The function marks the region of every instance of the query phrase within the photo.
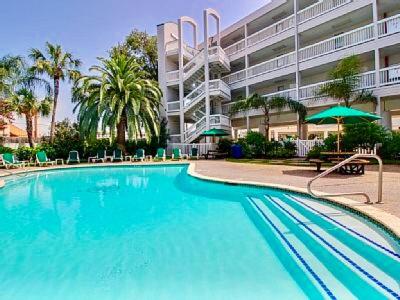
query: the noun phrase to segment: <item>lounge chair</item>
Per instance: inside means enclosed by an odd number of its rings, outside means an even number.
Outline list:
[[[118,149],[115,149],[113,152],[112,162],[121,162],[123,161],[123,157],[122,150]]]
[[[36,163],[40,166],[42,166],[55,165],[55,161],[50,161],[52,160],[48,159],[46,152],[42,151],[40,151],[36,153]]]
[[[182,160],[182,156],[181,149],[177,148],[174,148],[172,151],[172,160]]]
[[[14,167],[15,168],[21,168],[25,167],[25,163],[17,160],[13,154],[11,153],[5,153],[3,154],[3,158],[2,160],[3,164],[6,168],[7,169]]]
[[[80,163],[79,155],[78,151],[70,151],[69,154],[69,156],[67,160],[67,164],[76,163]]]
[[[142,161],[142,163],[145,159],[145,150],[143,149],[138,149],[137,148],[136,153],[133,158],[133,161]]]
[[[165,149],[161,148],[159,148],[158,150],[157,148],[157,153],[155,157],[154,156],[154,160],[157,160],[166,161],[166,153]]]
[[[198,160],[199,158],[199,152],[197,148],[192,148],[190,152],[189,158],[191,159],[195,159]]]
[[[100,162],[104,163],[106,159],[106,151],[104,150],[98,150],[97,155],[93,157],[89,157],[88,160],[89,164],[91,162]]]

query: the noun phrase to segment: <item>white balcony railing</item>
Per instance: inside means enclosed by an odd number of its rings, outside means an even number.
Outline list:
[[[396,84],[400,84],[400,65],[395,65],[397,66],[394,66],[386,68],[380,70],[380,83],[382,86]]]
[[[247,70],[247,75],[249,78],[273,71],[277,69],[291,65],[295,63],[295,52],[293,52],[288,54],[274,58],[251,67]]]
[[[215,126],[217,125],[230,127],[230,118],[224,115],[211,115],[210,118],[210,124],[211,126]]]
[[[314,18],[321,15],[333,10],[334,10],[348,3],[352,2],[352,0],[322,0],[310,6],[309,6],[298,12],[298,22],[301,23]]]
[[[225,50],[226,55],[231,56],[240,52],[244,50],[245,48],[245,40],[243,39],[223,49]]]
[[[246,79],[246,70],[241,70],[234,73],[228,75],[222,78],[222,80],[228,84],[232,84]]]
[[[170,112],[175,112],[180,110],[180,101],[174,101],[172,102],[167,102],[167,111]]]
[[[179,80],[179,70],[175,70],[177,71],[171,71],[166,73],[166,81],[168,82],[172,82],[178,80]]]
[[[255,33],[248,37],[248,46],[252,46],[273,36],[289,29],[293,27],[294,25],[294,16],[292,15],[259,31]]]
[[[230,68],[230,61],[228,56],[223,49],[219,46],[214,46],[209,49],[209,60],[212,61],[222,61],[224,65],[228,68]]]
[[[296,99],[296,89],[294,88],[292,89],[290,89],[276,92],[263,95],[261,96],[268,99],[270,99],[274,97],[284,97],[294,99]],[[233,102],[226,104],[222,105],[222,114],[225,115],[230,115],[231,107],[238,102],[243,101],[245,100],[238,100],[240,101]]]
[[[301,87],[299,90],[299,96],[300,100],[316,99],[324,97],[322,96],[324,95],[319,95],[319,92],[323,86],[333,81],[329,80]],[[372,88],[376,86],[375,73],[375,71],[371,71],[359,75],[359,80],[357,89],[368,89]]]
[[[381,37],[392,34],[400,32],[400,14],[399,14],[392,17],[384,19],[378,22],[378,31],[379,37]]]
[[[369,24],[369,25],[359,28],[317,43],[304,48],[300,49],[299,54],[299,61],[303,61],[319,56],[330,53],[359,44],[364,43],[373,39],[374,37],[374,28],[373,24]]]

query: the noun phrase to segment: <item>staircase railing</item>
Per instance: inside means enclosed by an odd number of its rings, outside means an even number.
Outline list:
[[[327,194],[319,195],[314,192],[311,187],[314,182],[319,179],[328,175],[329,174],[359,158],[365,158],[376,159],[379,164],[378,187],[378,200],[374,203],[379,204],[383,203],[382,195],[383,181],[383,163],[380,157],[374,154],[356,154],[351,157],[343,161],[313,178],[308,182],[307,187],[308,192],[311,196],[315,198],[324,197],[336,197],[356,195],[366,197],[366,204],[371,204],[373,203],[370,198],[369,195],[364,192],[340,193]]]

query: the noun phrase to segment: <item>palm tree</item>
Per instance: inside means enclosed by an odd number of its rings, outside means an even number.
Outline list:
[[[30,147],[34,147],[33,136],[33,118],[38,115],[47,116],[50,114],[51,106],[51,102],[49,98],[39,101],[34,94],[32,90],[26,88],[22,88],[15,93],[9,98],[6,101],[13,109],[16,113],[20,116],[24,115],[26,120],[26,129],[29,143]]]
[[[60,45],[54,45],[47,42],[44,53],[38,49],[31,49],[29,56],[34,62],[32,69],[36,74],[46,74],[53,82],[53,87],[54,91],[52,115],[50,133],[50,141],[53,142],[54,136],[56,117],[56,113],[59,94],[60,86],[60,82],[67,79],[70,81],[76,80],[80,75],[78,68],[81,64],[80,60],[74,58],[72,54],[68,52],[64,52]]]
[[[339,63],[329,74],[330,81],[321,88],[318,92],[318,96],[328,96],[342,102],[346,107],[350,107],[354,104],[369,103],[373,103],[375,107],[377,103],[377,99],[370,90],[358,89],[360,82],[360,78],[359,76],[361,64],[360,59],[354,55],[345,58],[339,62]]]
[[[19,94],[20,91],[31,91],[31,94],[38,87],[44,87],[47,96],[51,96],[52,90],[50,84],[45,80],[37,77],[31,70],[29,65],[26,62],[22,56],[5,56],[0,59],[0,118],[1,118],[0,122],[4,122],[3,118],[12,119],[12,113],[14,108],[12,104],[12,98]]]
[[[82,77],[73,90],[73,101],[78,103],[74,110],[78,110],[78,116],[81,132],[86,138],[95,138],[100,124],[104,134],[109,128],[112,139],[115,139],[115,131],[116,133],[116,140],[121,149],[125,151],[125,135],[127,131],[130,140],[134,140],[143,137],[142,129],[144,129],[146,139],[148,140],[153,136],[159,136],[159,109],[162,94],[157,82],[145,79],[148,75],[136,61],[135,57],[131,57],[122,52],[116,52],[109,59],[99,58],[101,65],[93,66],[90,70],[96,72],[96,75]]]
[[[298,113],[300,120],[304,120],[307,113],[305,106],[299,102],[294,100],[289,97],[285,97],[277,96],[269,98],[261,96],[257,94],[254,94],[249,97],[243,100],[234,103],[230,111],[231,114],[234,114],[238,112],[244,112],[253,109],[261,109],[264,115],[265,137],[267,139],[269,138],[270,124],[270,115],[272,110],[276,110],[281,111],[285,109],[289,109],[290,111]]]

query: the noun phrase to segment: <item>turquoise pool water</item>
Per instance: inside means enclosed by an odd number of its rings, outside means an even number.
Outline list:
[[[198,180],[187,175],[187,166],[170,166],[166,167],[109,167],[74,169],[41,172],[22,179],[8,181],[6,187],[0,190],[0,299],[186,299],[372,299],[400,298],[400,247],[391,237],[377,227],[356,216],[329,205],[298,195],[271,189],[226,185]]]

